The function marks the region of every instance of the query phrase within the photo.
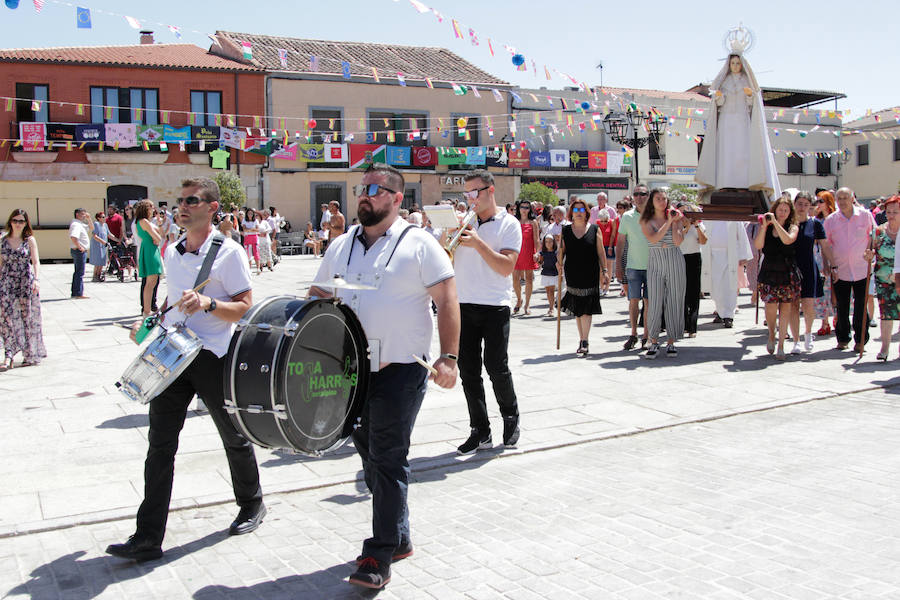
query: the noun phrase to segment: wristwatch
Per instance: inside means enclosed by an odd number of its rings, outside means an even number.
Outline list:
[[[217,309],[217,305],[216,301],[213,297],[212,299],[211,297],[209,306],[205,311],[205,312],[210,313]]]
[[[452,360],[453,361],[458,361],[458,356],[454,354],[450,353],[442,353],[439,358]]]

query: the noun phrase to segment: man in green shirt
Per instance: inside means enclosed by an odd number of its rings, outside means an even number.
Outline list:
[[[639,219],[649,196],[649,188],[644,184],[637,184],[634,188],[633,195],[635,207],[621,215],[616,246],[616,255],[621,256],[627,241],[627,263],[625,267],[625,273],[621,273],[621,262],[617,260],[617,276],[620,281],[627,281],[631,333],[624,346],[625,351],[633,349],[638,340],[637,335],[638,319],[641,300],[647,300],[647,269],[649,254],[649,244],[641,229]],[[646,318],[646,301],[644,307],[644,319],[645,327],[642,339],[642,348],[647,343]]]

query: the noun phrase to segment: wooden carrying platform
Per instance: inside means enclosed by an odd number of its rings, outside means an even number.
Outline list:
[[[708,201],[701,204],[703,212],[685,211],[685,215],[691,218],[713,221],[756,221],[758,214],[762,214],[768,211],[768,204],[762,192],[743,189],[724,189],[710,193]]]

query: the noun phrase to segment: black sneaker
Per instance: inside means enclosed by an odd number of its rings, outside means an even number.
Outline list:
[[[504,426],[503,437],[503,444],[505,448],[515,448],[520,436],[519,418],[516,414],[516,416],[503,417]]]
[[[458,447],[457,452],[458,455],[469,455],[479,450],[492,448],[492,438],[490,432],[483,434],[475,429],[472,429],[471,435],[463,444]]]
[[[659,343],[651,343],[648,348],[644,356],[645,358],[649,359],[653,359],[657,358],[659,351]]]
[[[381,564],[375,559],[371,557],[365,557],[359,563],[357,570],[348,579],[349,583],[371,589],[381,589],[389,583],[391,578],[390,564]]]
[[[409,557],[414,553],[411,541],[407,540],[402,542],[394,551],[391,558],[393,563]],[[364,555],[359,555],[356,559],[356,564],[359,566],[364,559]]]
[[[676,357],[678,353],[676,347],[673,345],[669,345],[666,351],[666,355],[669,357]]]
[[[729,318],[725,318],[724,317],[723,322],[725,328],[733,328],[733,319]]]

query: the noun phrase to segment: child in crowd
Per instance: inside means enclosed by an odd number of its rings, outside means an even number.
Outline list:
[[[556,240],[552,234],[548,234],[544,236],[541,250],[535,255],[535,259],[541,266],[541,284],[545,289],[547,296],[549,305],[546,317],[554,317],[555,295],[559,275],[557,263],[558,259],[557,251],[558,251]]]

